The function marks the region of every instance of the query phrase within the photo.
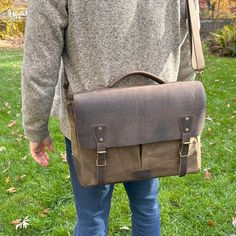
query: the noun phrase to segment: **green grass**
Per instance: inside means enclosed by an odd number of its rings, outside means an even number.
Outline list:
[[[203,152],[202,169],[200,173],[182,178],[175,177],[161,178],[160,183],[160,192],[159,196],[161,208],[162,234],[167,236],[176,235],[182,236],[187,235],[231,235],[236,234],[236,226],[232,226],[232,218],[236,216],[236,89],[236,60],[231,58],[219,58],[206,55],[207,68],[205,74],[205,84],[207,92],[207,109],[208,119],[202,137]],[[22,61],[22,50],[0,50],[0,161],[0,235],[72,235],[73,226],[75,221],[75,211],[67,164],[62,162],[60,154],[65,152],[63,137],[59,132],[57,120],[52,119],[50,125],[57,153],[51,156],[50,167],[42,168],[33,161],[29,154],[27,143],[23,136],[21,121],[20,69]],[[111,211],[109,236],[121,236],[130,235],[130,231],[121,230],[122,226],[131,227],[127,198],[122,185],[117,185],[114,192]],[[26,229],[15,230],[15,226],[10,223],[14,220],[21,219],[28,216],[30,220],[29,225]],[[204,169],[210,169],[211,179],[204,178]],[[13,186],[16,188],[16,193],[8,193],[7,189]],[[6,126],[13,120],[17,123],[11,127]],[[43,210],[49,208],[49,214],[42,214]],[[10,180],[7,184],[5,178],[9,176]],[[26,160],[21,159],[26,156]]]

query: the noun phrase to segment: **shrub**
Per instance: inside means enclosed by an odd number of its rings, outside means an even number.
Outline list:
[[[236,57],[236,23],[225,26],[223,29],[217,31],[214,33],[212,33],[208,42],[209,49],[211,53],[217,55],[221,56]]]
[[[8,19],[10,20],[0,20],[0,39],[4,40],[9,39],[15,37],[22,37],[24,33],[25,25],[25,19],[17,20],[12,20]]]

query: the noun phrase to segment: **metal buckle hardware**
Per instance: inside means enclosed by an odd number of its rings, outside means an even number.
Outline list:
[[[104,163],[105,164],[98,164],[98,160],[96,160],[96,166],[98,167],[102,167],[106,166],[106,159]]]
[[[181,151],[179,151],[179,154],[181,158],[187,158],[185,157],[189,158],[190,155],[189,154],[185,155],[183,155],[182,156]]]
[[[101,154],[106,153],[105,149],[104,151],[97,151],[97,154]]]
[[[98,151],[97,154],[96,166],[98,167],[102,167],[106,166],[106,159],[102,162],[105,162],[103,164],[99,164],[98,161],[98,155],[100,154],[104,154],[108,152],[105,151]]]
[[[183,142],[181,143],[187,145],[191,144],[191,141],[187,142]]]

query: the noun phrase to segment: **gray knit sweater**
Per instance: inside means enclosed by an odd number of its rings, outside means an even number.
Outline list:
[[[69,89],[70,93],[76,93],[85,90],[90,90],[105,87],[108,83],[129,72],[136,70],[146,71],[159,76],[168,82],[180,80],[191,80],[195,77],[190,62],[189,43],[185,10],[185,0],[66,0],[29,0],[29,4],[26,27],[22,75],[22,101],[23,123],[26,137],[30,140],[36,142],[43,140],[49,134],[48,125],[56,88],[56,99],[54,103],[60,118],[60,127],[65,136],[70,137],[70,129],[65,104],[63,86],[63,80],[66,76],[70,85]],[[125,83],[140,84],[152,83],[144,78],[136,76]],[[64,65],[59,72],[62,57]]]

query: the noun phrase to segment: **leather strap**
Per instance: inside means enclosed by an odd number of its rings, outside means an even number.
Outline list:
[[[205,64],[202,47],[200,35],[199,23],[198,21],[197,12],[196,12],[194,0],[186,0],[186,4],[188,23],[190,40],[191,56],[191,60],[193,71],[194,69],[196,73],[203,72],[205,68]]]
[[[179,176],[181,177],[185,175],[187,171],[187,162],[189,155],[189,150],[191,134],[192,122],[193,118],[190,116],[184,116],[186,117],[181,117],[180,122],[181,129],[182,133],[182,146],[180,152],[179,150],[180,160]]]
[[[107,156],[106,146],[106,142],[107,130],[108,130],[107,126],[103,125],[98,125],[100,126],[94,126],[93,129],[93,133],[97,143],[97,158],[96,162],[97,170],[97,181],[98,185],[104,184],[105,176],[105,171]]]

